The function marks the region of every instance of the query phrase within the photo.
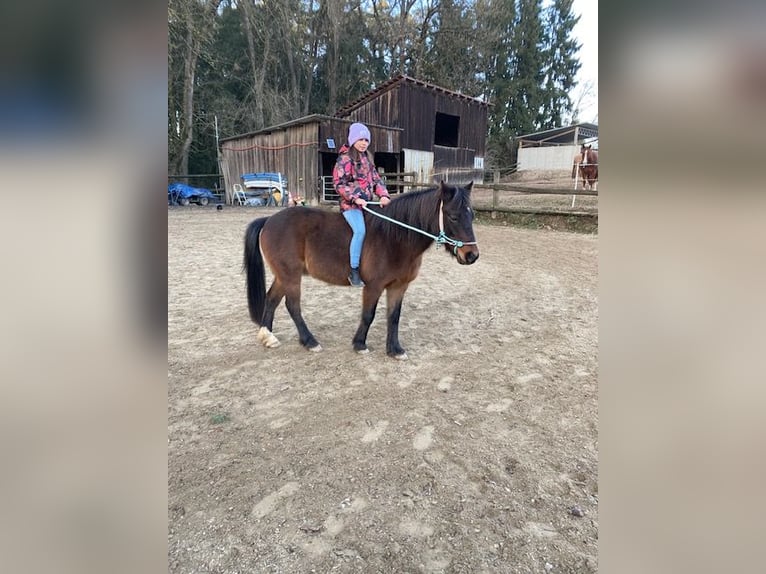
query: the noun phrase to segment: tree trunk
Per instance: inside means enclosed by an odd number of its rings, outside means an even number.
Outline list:
[[[199,56],[221,0],[208,0],[201,12],[186,11],[185,15],[186,35],[186,47],[184,64],[183,97],[180,131],[181,144],[172,166],[172,171],[179,175],[187,175],[189,166],[189,155],[194,139],[194,103],[196,70]]]
[[[193,115],[194,93],[194,82],[198,55],[191,21],[187,31],[187,50],[184,65],[183,100],[181,130],[181,145],[174,167],[175,174],[186,175],[188,171],[189,154],[193,140]]]
[[[253,82],[253,93],[255,108],[254,120],[256,129],[264,128],[266,121],[264,107],[265,96],[264,89],[267,63],[270,55],[270,49],[271,45],[268,31],[265,31],[264,38],[264,51],[259,59],[256,53],[254,32],[252,20],[253,16],[252,10],[252,5],[247,2],[241,3],[243,21],[248,48],[248,54],[251,66]],[[261,65],[257,64],[260,60]]]

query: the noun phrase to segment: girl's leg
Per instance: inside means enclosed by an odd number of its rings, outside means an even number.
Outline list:
[[[343,212],[344,217],[350,226],[353,234],[350,245],[350,264],[353,269],[359,268],[362,249],[366,231],[362,210],[353,209]]]

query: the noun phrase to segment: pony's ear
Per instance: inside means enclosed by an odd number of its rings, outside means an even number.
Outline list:
[[[472,180],[471,182],[464,187],[464,188],[469,195],[472,189],[472,187],[474,183]]]
[[[441,196],[444,201],[450,201],[454,195],[455,189],[451,186],[447,185],[444,180],[441,180],[440,185]]]

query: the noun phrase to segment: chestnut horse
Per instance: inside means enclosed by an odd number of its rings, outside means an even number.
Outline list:
[[[367,334],[375,316],[376,308],[383,291],[387,293],[387,328],[386,353],[396,359],[408,359],[400,343],[398,333],[403,297],[410,283],[417,277],[424,251],[435,241],[442,244],[459,264],[473,264],[479,256],[472,224],[474,216],[470,199],[472,183],[462,188],[442,183],[439,187],[398,195],[385,207],[365,208],[366,235],[359,269],[364,282],[361,321],[352,342],[355,351],[367,354]],[[270,349],[281,344],[272,332],[275,311],[284,296],[287,309],[297,328],[301,345],[312,351],[321,351],[321,346],[309,330],[301,314],[301,275],[308,274],[331,285],[348,286],[351,229],[341,214],[317,208],[301,207],[281,211],[271,216],[254,220],[248,225],[245,235],[244,264],[247,280],[247,292],[250,317],[260,328],[257,339]],[[266,293],[264,258],[275,278]]]
[[[582,144],[580,154],[576,155],[573,161],[572,179],[575,179],[578,168],[580,178],[584,189],[596,190],[598,181],[598,151],[592,149],[592,145],[587,145]]]

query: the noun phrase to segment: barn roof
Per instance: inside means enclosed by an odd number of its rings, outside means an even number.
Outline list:
[[[383,93],[392,89],[398,85],[404,83],[411,83],[438,92],[463,99],[467,101],[485,106],[491,105],[481,98],[469,96],[464,94],[446,89],[441,87],[403,74],[399,74],[377,86],[377,87],[337,110],[336,116],[342,117],[348,114],[357,108],[373,100]]]
[[[245,133],[220,139],[221,142],[262,134],[267,134],[276,131],[285,129],[289,127],[322,121],[323,120],[337,120],[337,118],[320,114],[314,114],[302,117],[268,127],[252,132]]]
[[[568,126],[551,129],[518,136],[517,140],[526,144],[528,143],[540,146],[547,145],[570,144],[574,143],[574,134],[577,129],[578,143],[591,139],[598,138],[598,125],[590,123],[579,123]]]
[[[259,130],[252,132],[221,138],[219,142],[223,142],[258,135],[271,133],[275,131],[283,130],[295,126],[324,121],[348,123],[351,123],[351,120],[320,114],[312,114]],[[381,126],[374,124],[365,124],[369,127],[374,127],[388,130],[403,131],[399,128],[395,128],[388,126]]]

